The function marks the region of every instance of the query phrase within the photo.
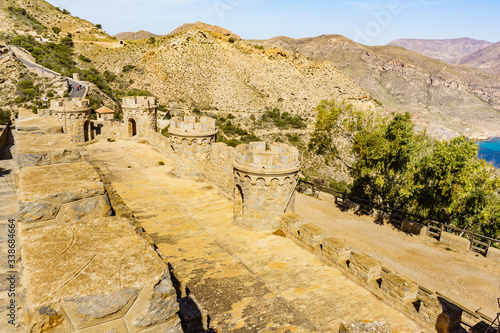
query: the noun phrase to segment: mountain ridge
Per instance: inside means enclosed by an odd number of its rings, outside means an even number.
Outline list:
[[[249,43],[259,47],[277,47],[290,52],[298,52],[314,60],[327,60],[343,71],[384,105],[389,111],[396,112],[411,111],[415,121],[421,129],[427,129],[430,134],[436,137],[446,138],[461,134],[483,139],[500,135],[500,130],[497,125],[500,121],[500,84],[497,76],[478,69],[452,65],[396,46],[366,46],[339,35],[324,35],[316,37],[295,39],[287,37],[275,37],[268,40],[248,40]]]

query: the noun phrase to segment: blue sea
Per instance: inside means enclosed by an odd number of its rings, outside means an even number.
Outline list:
[[[479,157],[493,163],[495,166],[500,168],[500,138],[495,138],[493,139],[479,142]]]

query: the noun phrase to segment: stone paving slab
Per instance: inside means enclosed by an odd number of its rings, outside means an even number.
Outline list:
[[[423,330],[401,313],[379,300],[373,295],[344,276],[335,268],[324,265],[314,256],[288,239],[266,232],[258,232],[241,229],[231,224],[233,205],[210,184],[169,177],[171,165],[164,156],[145,145],[121,141],[114,143],[99,143],[91,145],[87,148],[91,157],[109,177],[115,189],[132,211],[145,230],[155,241],[160,251],[172,265],[177,276],[211,317],[211,324],[224,332],[275,332],[279,331],[302,332],[338,332],[341,322],[349,320],[388,321],[393,325],[395,332],[422,332]],[[165,161],[166,166],[151,167],[159,160]]]

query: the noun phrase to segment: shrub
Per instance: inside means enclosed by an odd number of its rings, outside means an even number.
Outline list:
[[[71,48],[75,47],[74,46],[74,43],[71,37],[65,37],[61,39],[60,43],[63,45],[65,45]]]
[[[148,40],[148,43],[151,44],[155,44],[156,42],[156,41],[155,37],[151,36]]]
[[[122,70],[124,73],[129,72],[135,68],[137,66],[131,65],[125,65]]]
[[[281,113],[279,109],[276,108],[271,111],[267,111],[263,114],[262,119],[265,123],[268,119],[272,121],[274,125],[280,129],[291,129],[289,128],[298,129],[302,129],[308,127],[303,120],[299,115],[292,116],[287,112]]]
[[[149,91],[145,90],[135,89],[133,89],[127,92],[127,96],[152,96],[152,95]]]
[[[81,61],[89,63],[93,61],[89,58],[85,56],[80,54],[78,59]]]
[[[52,31],[56,34],[58,35],[61,31],[61,29],[57,27],[52,27]]]
[[[97,27],[95,28],[102,29],[102,25],[100,24],[96,24],[95,26]]]
[[[10,120],[11,116],[11,112],[8,110],[6,110],[0,109],[0,125],[6,125]]]
[[[229,37],[228,42],[231,43],[235,43],[235,39],[233,37]]]

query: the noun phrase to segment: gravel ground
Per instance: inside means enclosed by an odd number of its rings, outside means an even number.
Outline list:
[[[314,223],[322,228],[330,235],[343,240],[352,247],[354,251],[360,251],[368,254],[379,261],[386,267],[403,275],[435,291],[447,290],[464,300],[496,314],[499,310],[496,299],[500,297],[500,263],[473,252],[465,252],[454,249],[442,244],[430,237],[409,235],[394,228],[390,225],[379,225],[375,223],[373,218],[368,216],[358,216],[351,211],[343,213],[335,204],[302,194],[298,194],[295,206],[295,212],[310,222]]]

